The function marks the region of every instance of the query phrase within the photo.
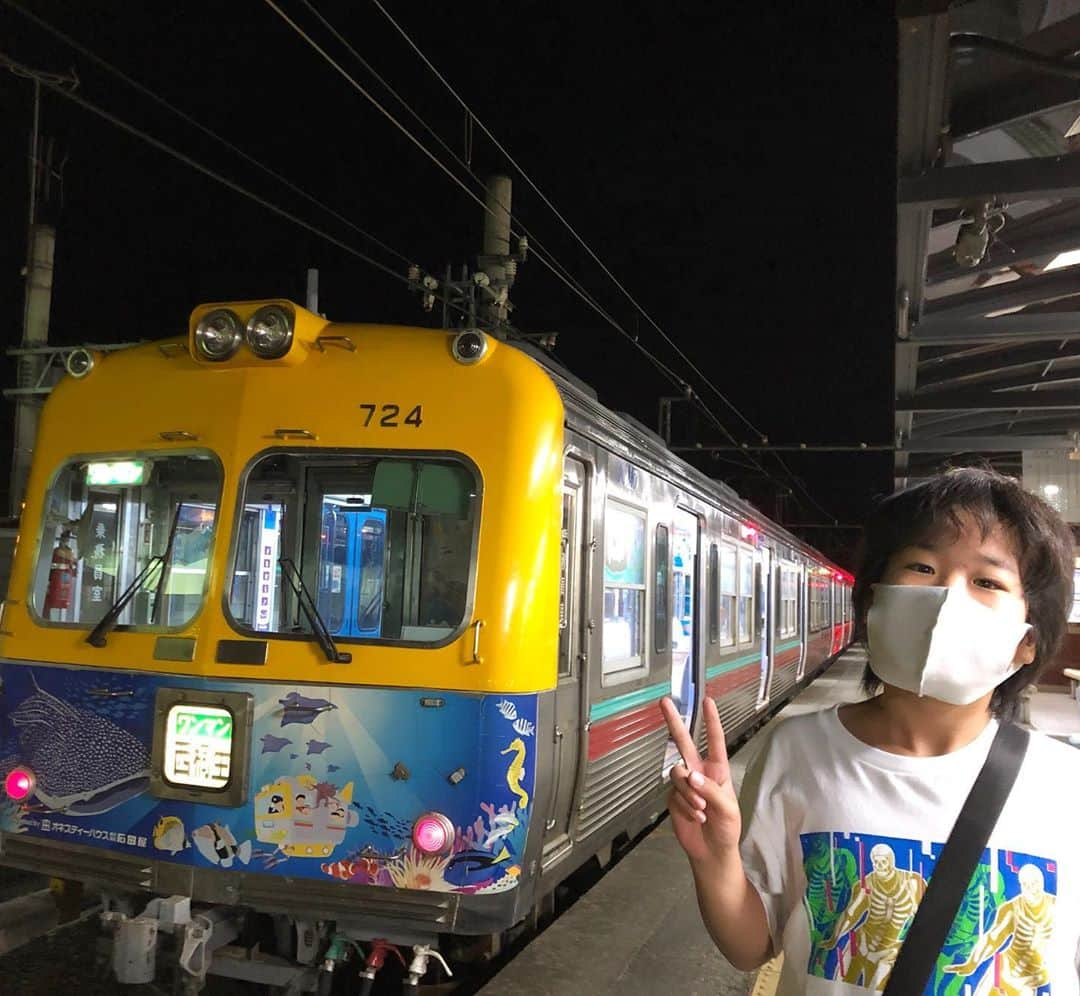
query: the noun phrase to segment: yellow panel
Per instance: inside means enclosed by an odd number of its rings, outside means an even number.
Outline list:
[[[3,626],[12,635],[0,638],[0,655],[11,658],[154,670],[154,633],[111,632],[106,649],[85,644],[86,630],[39,626],[27,610],[29,587],[40,543],[43,498],[53,474],[74,455],[202,449],[215,451],[225,470],[217,536],[209,563],[209,591],[201,613],[179,635],[197,638],[195,660],[167,664],[171,673],[295,681],[377,684],[523,693],[553,687],[556,677],[563,406],[551,379],[536,361],[492,339],[481,362],[463,366],[451,357],[449,332],[413,328],[332,324],[295,306],[298,330],[290,355],[280,360],[257,360],[243,347],[234,359],[214,364],[194,361],[185,338],[102,355],[87,378],[62,380],[44,407]],[[315,641],[271,640],[266,667],[214,663],[217,640],[237,638],[222,610],[229,577],[229,534],[234,524],[239,474],[255,454],[276,446],[459,452],[478,465],[483,484],[474,620],[483,620],[480,641],[481,664],[472,664],[473,630],[440,649],[345,644],[354,656],[350,665],[329,665]],[[421,427],[364,426],[363,404],[424,405]],[[274,433],[280,429],[305,429],[316,438],[280,440]],[[332,344],[316,345],[318,336],[348,336],[356,351]],[[197,436],[197,441],[164,442],[159,433],[180,431]],[[228,304],[244,319],[262,302]],[[194,312],[193,323],[209,306]]]

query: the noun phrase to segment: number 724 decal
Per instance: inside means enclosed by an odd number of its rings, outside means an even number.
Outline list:
[[[370,427],[373,423],[383,427],[390,427],[394,428],[408,426],[419,428],[422,423],[422,405],[418,404],[414,406],[401,418],[403,407],[396,404],[389,404],[377,405],[373,403],[363,403],[358,406],[364,414],[363,427]]]

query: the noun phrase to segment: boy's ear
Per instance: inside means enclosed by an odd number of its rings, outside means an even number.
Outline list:
[[[1021,640],[1017,648],[1013,661],[1014,664],[1025,666],[1032,664],[1035,658],[1037,641],[1034,629],[1029,629]]]

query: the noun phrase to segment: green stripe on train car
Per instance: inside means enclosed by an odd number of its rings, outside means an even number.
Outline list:
[[[756,652],[706,669],[706,680],[710,680],[723,674],[728,673],[756,662],[760,662],[761,658],[760,652]]]
[[[590,708],[590,720],[595,721],[603,719],[620,712],[658,700],[665,694],[670,694],[671,690],[670,683],[664,682],[641,688],[629,693],[596,703]]]

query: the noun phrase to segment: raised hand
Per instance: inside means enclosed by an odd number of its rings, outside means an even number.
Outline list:
[[[741,830],[741,819],[737,797],[732,784],[723,730],[715,702],[707,697],[704,704],[708,752],[707,760],[701,758],[673,702],[667,696],[659,703],[671,736],[685,763],[674,766],[670,773],[672,786],[668,806],[677,839],[692,862],[704,862],[729,856],[737,849]]]

